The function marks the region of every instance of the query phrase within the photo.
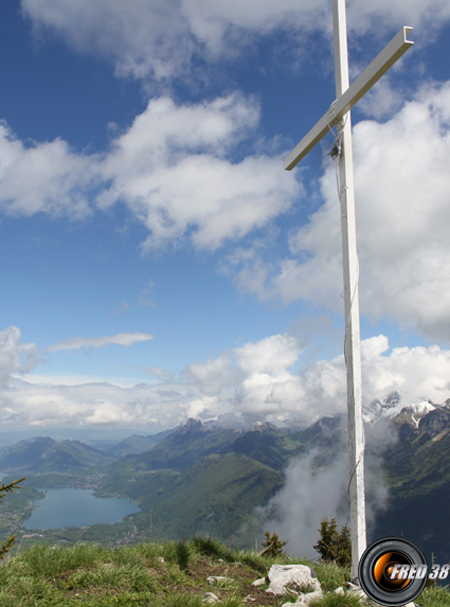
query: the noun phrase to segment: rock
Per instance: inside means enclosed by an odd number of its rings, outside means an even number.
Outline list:
[[[353,582],[344,582],[343,587],[347,588],[348,590],[352,590],[354,591],[362,589],[358,585],[351,583]]]
[[[266,580],[265,578],[260,578],[256,580],[252,583],[252,587],[253,586],[257,587],[265,584]]]
[[[207,592],[206,594],[205,592],[205,598],[201,601],[210,604],[214,604],[219,601],[219,598],[215,594],[211,592]]]
[[[269,571],[268,576],[270,583],[270,587],[265,591],[278,595],[283,595],[289,591],[285,588],[289,585],[293,585],[301,593],[302,589],[316,591],[321,589],[320,583],[317,578],[313,577],[310,567],[303,565],[272,565]]]

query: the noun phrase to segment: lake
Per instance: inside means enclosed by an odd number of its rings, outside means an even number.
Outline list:
[[[56,529],[70,527],[82,527],[97,524],[111,524],[121,521],[125,516],[139,512],[140,508],[127,499],[119,498],[98,498],[94,496],[92,490],[69,488],[48,488],[38,490],[47,492],[45,499],[36,502],[37,507],[30,518],[22,525],[26,529]]]

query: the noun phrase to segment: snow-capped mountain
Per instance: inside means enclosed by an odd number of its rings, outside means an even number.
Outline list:
[[[402,402],[400,395],[396,392],[392,392],[382,401],[375,399],[363,409],[363,417],[365,422],[369,423],[373,423],[383,418],[388,419],[400,424],[407,423],[418,429],[420,420],[429,413],[440,406],[425,400],[417,403],[412,403],[406,404]],[[448,406],[447,403],[443,406]]]

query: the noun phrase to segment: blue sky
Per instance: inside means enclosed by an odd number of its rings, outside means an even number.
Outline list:
[[[2,427],[92,426],[139,426],[149,431],[178,424],[191,416],[237,424],[266,419],[278,423],[294,417],[307,421],[345,408],[342,281],[339,216],[334,163],[327,155],[334,142],[331,134],[291,173],[284,171],[284,157],[335,100],[331,1],[232,2],[113,0],[12,0],[0,6],[0,79],[0,243],[2,294],[0,337],[0,420]],[[370,6],[348,1],[351,80],[356,77],[403,25],[413,25],[414,47],[353,110],[364,389],[365,402],[398,389],[405,403],[426,398],[443,403],[450,395],[450,261],[447,226],[450,221],[449,128],[450,123],[449,4],[440,0],[394,0]]]

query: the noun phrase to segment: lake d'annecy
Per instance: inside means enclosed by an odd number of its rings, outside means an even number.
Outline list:
[[[45,499],[36,502],[37,507],[30,518],[22,525],[26,530],[47,529],[54,529],[70,527],[82,527],[97,524],[111,524],[121,521],[125,516],[139,512],[140,508],[127,499],[119,498],[98,498],[94,496],[92,490],[69,488],[49,488],[40,490],[47,492]]]

